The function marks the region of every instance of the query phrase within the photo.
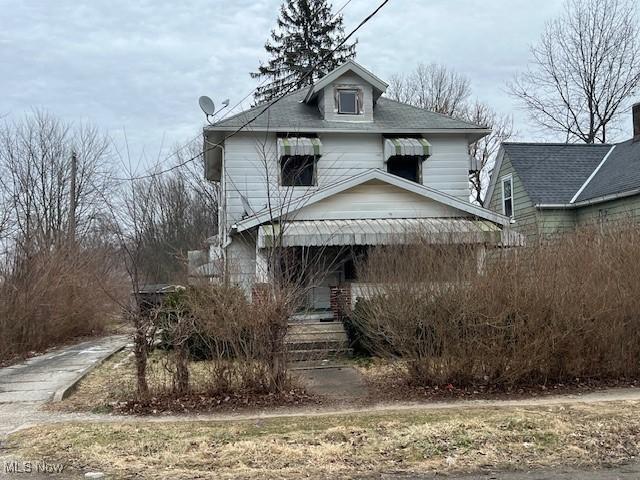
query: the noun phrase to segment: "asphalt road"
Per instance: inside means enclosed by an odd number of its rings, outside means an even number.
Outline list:
[[[567,469],[541,470],[522,472],[492,472],[458,475],[433,474],[421,475],[384,474],[372,477],[367,477],[368,479],[391,480],[640,480],[640,464],[630,464],[611,468],[588,469],[588,470]]]

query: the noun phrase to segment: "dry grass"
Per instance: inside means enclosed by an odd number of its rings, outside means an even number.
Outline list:
[[[161,350],[156,350],[149,355],[147,375],[151,397],[145,402],[132,401],[136,396],[136,377],[135,360],[132,352],[126,350],[119,353],[91,372],[78,386],[73,395],[61,402],[50,404],[46,408],[56,411],[106,413],[110,412],[127,413],[147,413],[253,409],[260,407],[294,406],[302,404],[316,403],[320,400],[306,394],[292,379],[290,389],[280,394],[266,393],[262,394],[251,391],[236,390],[225,392],[211,390],[211,368],[217,368],[212,361],[189,362],[192,392],[181,396],[166,393],[171,391],[173,376],[171,354]]]
[[[471,385],[446,384],[432,385],[423,385],[408,381],[408,361],[364,357],[354,359],[353,364],[365,381],[369,395],[369,401],[374,403],[413,402],[428,403],[434,401],[478,400],[508,400],[588,393],[615,388],[640,388],[640,380],[624,378],[595,379],[575,378],[563,383],[532,384],[524,385],[493,385],[489,384]]]
[[[471,409],[455,411],[407,412],[314,417],[296,417],[234,422],[106,423],[65,424],[34,428],[9,437],[14,456],[63,462],[80,469],[98,469],[117,476],[157,478],[343,478],[377,472],[475,471],[485,468],[514,469],[559,466],[591,466],[625,463],[640,453],[640,419],[637,402],[534,408]]]

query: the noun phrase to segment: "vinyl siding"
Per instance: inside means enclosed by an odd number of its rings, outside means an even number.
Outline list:
[[[575,215],[575,211],[570,209],[543,209],[538,211],[538,233],[542,239],[552,237],[559,234],[568,233],[574,231],[576,223]]]
[[[323,147],[323,154],[317,163],[318,185],[313,187],[279,187],[279,172],[275,134],[240,133],[227,140],[225,147],[224,164],[224,199],[226,207],[226,223],[231,226],[242,218],[244,210],[241,195],[246,197],[251,207],[250,215],[265,208],[268,204],[275,205],[309,193],[325,186],[330,185],[373,168],[386,169],[383,158],[383,137],[379,134],[319,134]],[[423,164],[423,184],[468,201],[469,196],[467,139],[464,135],[431,135],[426,137],[432,145],[432,154]]]
[[[468,214],[437,202],[388,184],[363,184],[332,196],[315,204],[305,207],[295,216],[295,220],[306,220],[322,218],[328,220],[358,218],[372,219],[389,218],[414,218],[437,217],[468,216]]]
[[[322,101],[319,105],[324,115],[325,120],[332,121],[359,122],[373,122],[373,93],[371,85],[356,74],[352,72],[348,72],[341,76],[334,82],[323,89],[322,96]],[[335,99],[335,89],[354,89],[362,91],[362,113],[357,115],[351,115],[339,114]]]
[[[231,283],[236,284],[244,288],[248,295],[256,275],[256,237],[255,232],[251,233],[247,232],[234,238],[234,242],[230,243],[226,250],[227,258],[227,266]]]
[[[577,223],[580,225],[591,225],[600,222],[638,221],[640,218],[640,196],[634,196],[610,201],[603,203],[591,205],[579,208],[576,212]]]
[[[497,178],[496,184],[487,209],[503,214],[502,197],[502,177],[511,174],[513,179],[513,217],[515,221],[513,229],[526,236],[528,242],[535,240],[538,234],[537,213],[535,208],[524,188],[522,183],[518,175],[515,171],[507,154],[505,154]]]

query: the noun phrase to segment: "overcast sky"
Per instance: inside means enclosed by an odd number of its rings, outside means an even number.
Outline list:
[[[199,95],[210,95],[218,104],[227,97],[233,106],[254,88],[257,83],[248,76],[265,57],[263,45],[275,23],[280,0],[47,0],[0,0],[0,114],[19,117],[32,108],[42,108],[66,119],[91,121],[107,130],[121,143],[125,131],[134,157],[144,152],[150,158],[165,155],[171,146],[197,135],[203,123],[203,116],[197,104]],[[358,33],[357,60],[384,80],[394,73],[410,71],[419,61],[444,63],[470,77],[474,94],[501,112],[513,113],[521,139],[540,139],[526,124],[526,116],[504,92],[506,81],[526,66],[529,45],[538,38],[547,20],[557,15],[563,6],[561,0],[391,0],[387,6]],[[378,0],[352,0],[343,11],[347,32],[378,5]],[[347,0],[334,0],[334,9],[341,7]]]

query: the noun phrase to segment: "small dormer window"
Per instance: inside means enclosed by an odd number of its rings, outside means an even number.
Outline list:
[[[352,89],[339,89],[338,92],[338,114],[344,114],[357,115],[360,111],[359,98],[359,94],[358,90]]]

